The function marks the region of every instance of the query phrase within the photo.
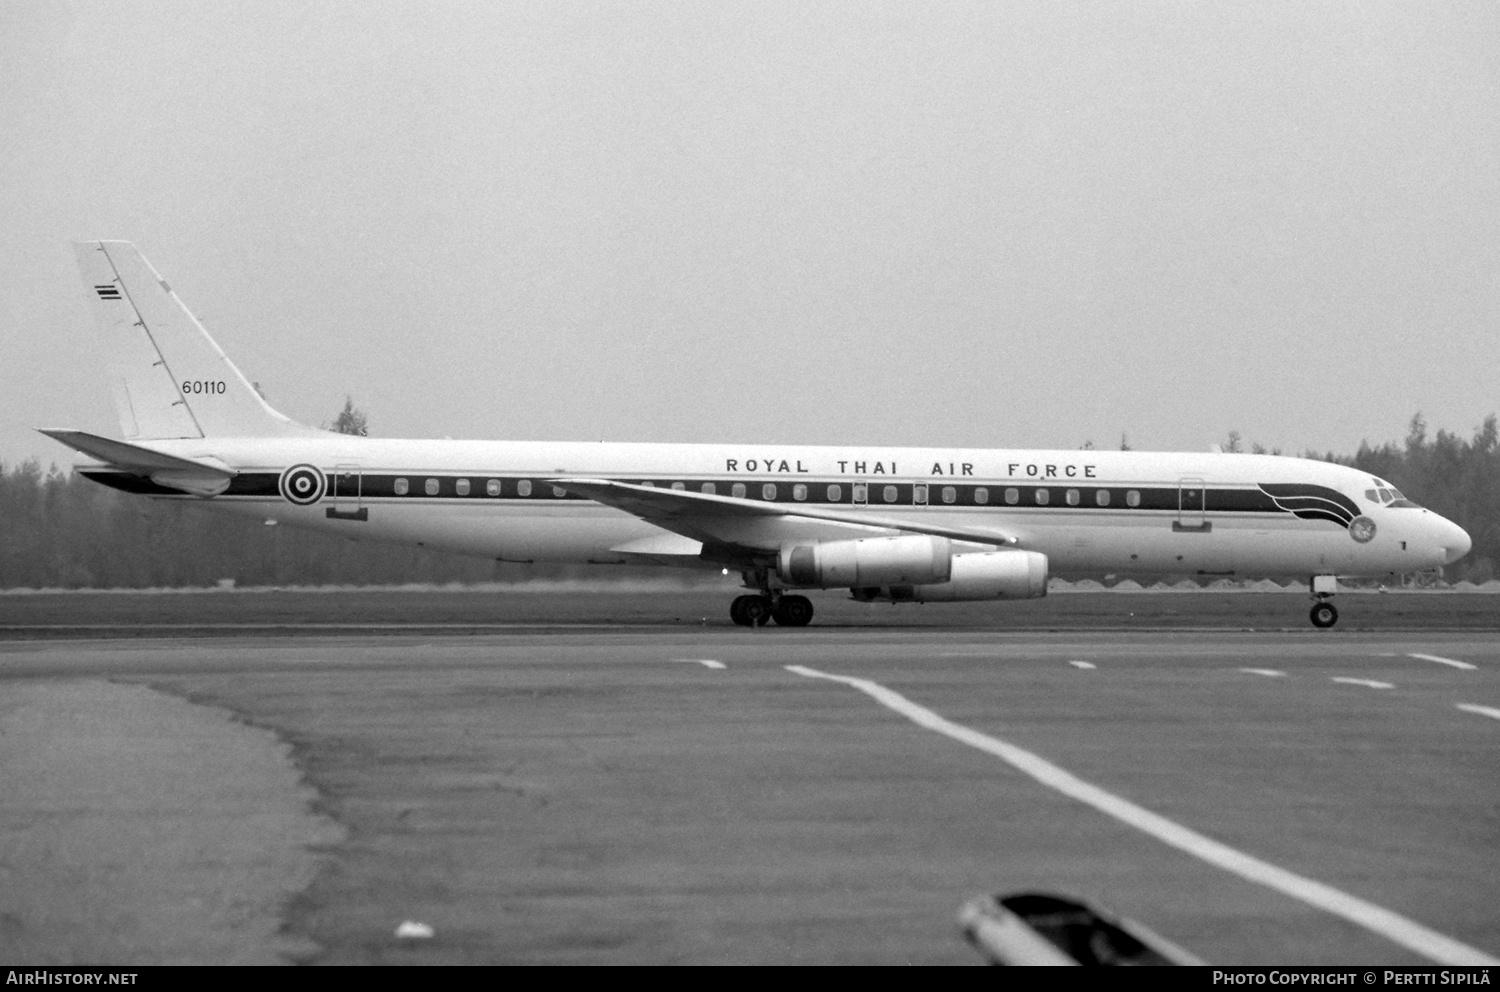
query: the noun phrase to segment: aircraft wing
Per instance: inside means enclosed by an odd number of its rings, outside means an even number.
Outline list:
[[[666,530],[702,542],[706,548],[726,546],[752,552],[775,552],[785,544],[801,540],[850,539],[896,533],[925,534],[978,544],[1006,547],[1016,544],[1015,537],[989,528],[953,527],[845,509],[829,509],[750,500],[631,484],[611,480],[562,478],[549,483],[629,513]]]
[[[38,431],[84,454],[124,471],[149,478],[161,485],[177,488],[197,495],[210,496],[223,492],[237,473],[219,460],[210,458],[193,459],[167,454],[147,447],[111,439],[76,430],[42,428]]]

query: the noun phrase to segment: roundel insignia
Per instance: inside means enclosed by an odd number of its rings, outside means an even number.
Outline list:
[[[282,474],[279,481],[279,489],[282,496],[291,503],[299,505],[310,505],[321,499],[325,493],[326,481],[322,472],[312,465],[300,464],[286,469]]]
[[[1358,516],[1349,525],[1349,533],[1354,540],[1359,543],[1366,543],[1373,539],[1377,531],[1376,523],[1367,516]]]

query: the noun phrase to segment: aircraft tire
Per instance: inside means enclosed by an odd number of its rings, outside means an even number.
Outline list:
[[[744,606],[746,601],[753,597],[742,595],[735,598],[732,602],[729,610],[731,619],[733,623],[739,626],[749,626],[750,622],[745,615]]]
[[[809,625],[813,615],[813,606],[810,600],[802,596],[794,595],[782,597],[772,610],[772,617],[778,625],[793,627],[799,627]]]
[[[1310,612],[1310,618],[1313,625],[1321,629],[1332,628],[1337,621],[1338,617],[1338,611],[1331,603],[1319,602],[1313,606]]]
[[[770,620],[772,612],[770,599],[765,597],[752,595],[743,597],[745,601],[740,610],[746,621],[745,625],[755,627],[763,626]]]

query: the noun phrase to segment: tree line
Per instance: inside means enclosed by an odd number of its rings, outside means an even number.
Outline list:
[[[0,588],[129,588],[210,586],[229,578],[239,585],[355,585],[518,581],[528,578],[606,578],[625,575],[662,574],[648,570],[505,564],[485,558],[444,553],[423,548],[367,542],[265,524],[259,519],[214,512],[190,501],[158,501],[125,495],[55,466],[45,471],[35,459],[8,467],[0,463]],[[1493,414],[1468,439],[1441,429],[1431,436],[1424,418],[1417,414],[1403,443],[1363,444],[1352,456],[1308,452],[1307,456],[1352,466],[1388,481],[1408,497],[1462,525],[1475,541],[1470,556],[1445,570],[1447,580],[1482,582],[1495,578],[1500,558],[1500,440]],[[363,431],[363,416],[337,426]],[[1224,450],[1239,450],[1239,435],[1232,435]]]

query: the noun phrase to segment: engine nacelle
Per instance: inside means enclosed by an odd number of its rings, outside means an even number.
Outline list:
[[[911,535],[838,541],[784,548],[778,558],[778,574],[783,581],[793,586],[823,588],[905,585],[914,586],[948,582],[954,560],[949,539],[923,535]]]
[[[1047,595],[1048,559],[1044,554],[1022,551],[999,551],[961,554],[951,558],[950,581],[936,584],[892,584],[851,588],[854,599],[861,601],[928,602],[1039,598]]]

